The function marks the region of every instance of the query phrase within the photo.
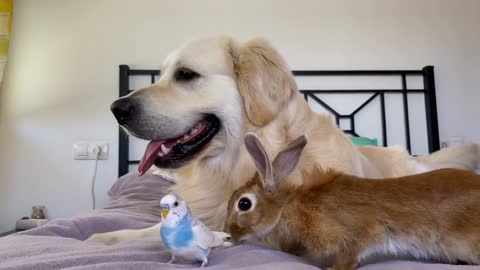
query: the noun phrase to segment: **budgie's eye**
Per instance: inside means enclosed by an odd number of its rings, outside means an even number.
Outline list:
[[[252,207],[252,203],[250,199],[245,197],[242,197],[238,202],[238,209],[241,211],[247,211]]]
[[[174,207],[177,207],[178,206],[178,202],[176,200],[174,203]]]

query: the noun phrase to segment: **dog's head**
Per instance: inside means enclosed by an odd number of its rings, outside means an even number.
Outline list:
[[[164,62],[158,82],[150,86],[133,92],[128,96],[118,99],[112,104],[111,109],[120,124],[134,136],[151,141],[140,164],[139,171],[143,173],[154,164],[162,168],[179,168],[194,159],[205,158],[220,158],[225,151],[237,149],[242,143],[242,139],[248,127],[262,127],[272,121],[287,103],[297,87],[290,71],[281,57],[267,42],[261,39],[255,39],[245,43],[239,43],[227,37],[194,41],[187,44],[170,54]]]

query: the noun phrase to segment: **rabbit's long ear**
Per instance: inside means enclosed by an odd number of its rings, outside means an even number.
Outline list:
[[[293,141],[286,147],[281,151],[277,155],[273,162],[273,172],[276,179],[281,179],[289,175],[294,171],[298,164],[300,160],[303,150],[307,143],[307,136],[303,135]]]
[[[278,184],[274,178],[272,170],[272,164],[265,149],[257,136],[253,133],[248,133],[245,137],[245,145],[247,150],[252,158],[254,162],[258,172],[263,176],[263,181],[264,189],[269,192],[274,192],[278,189]]]

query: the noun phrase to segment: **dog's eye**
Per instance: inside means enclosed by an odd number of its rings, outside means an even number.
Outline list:
[[[195,79],[199,77],[201,75],[191,70],[185,68],[181,68],[177,70],[176,71],[174,75],[176,81],[185,82],[187,82]]]
[[[238,202],[238,209],[241,211],[247,211],[252,207],[252,203],[250,199],[245,197],[242,197]]]

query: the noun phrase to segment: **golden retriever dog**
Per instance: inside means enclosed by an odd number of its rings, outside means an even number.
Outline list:
[[[174,169],[179,177],[177,184],[170,190],[186,200],[195,216],[199,218],[212,229],[221,229],[226,217],[228,199],[234,190],[245,184],[257,171],[243,144],[244,135],[248,132],[254,132],[269,151],[268,155],[274,156],[292,140],[306,134],[310,142],[306,147],[297,169],[287,180],[299,185],[303,183],[302,173],[311,171],[314,167],[331,168],[349,174],[370,178],[396,177],[424,172],[439,168],[450,167],[473,170],[479,165],[479,145],[466,145],[461,147],[442,150],[429,156],[413,158],[401,147],[356,147],[350,140],[333,122],[330,116],[319,114],[312,110],[299,92],[293,76],[285,61],[269,43],[262,39],[254,39],[242,44],[228,37],[218,37],[190,42],[170,54],[163,64],[161,76],[155,84],[136,91],[115,101],[111,108],[120,125],[134,136],[151,141],[139,166],[139,171],[143,174],[154,165],[161,168]],[[88,240],[112,244],[122,241],[147,237],[159,237],[159,225],[141,230],[126,230],[94,235]]]

